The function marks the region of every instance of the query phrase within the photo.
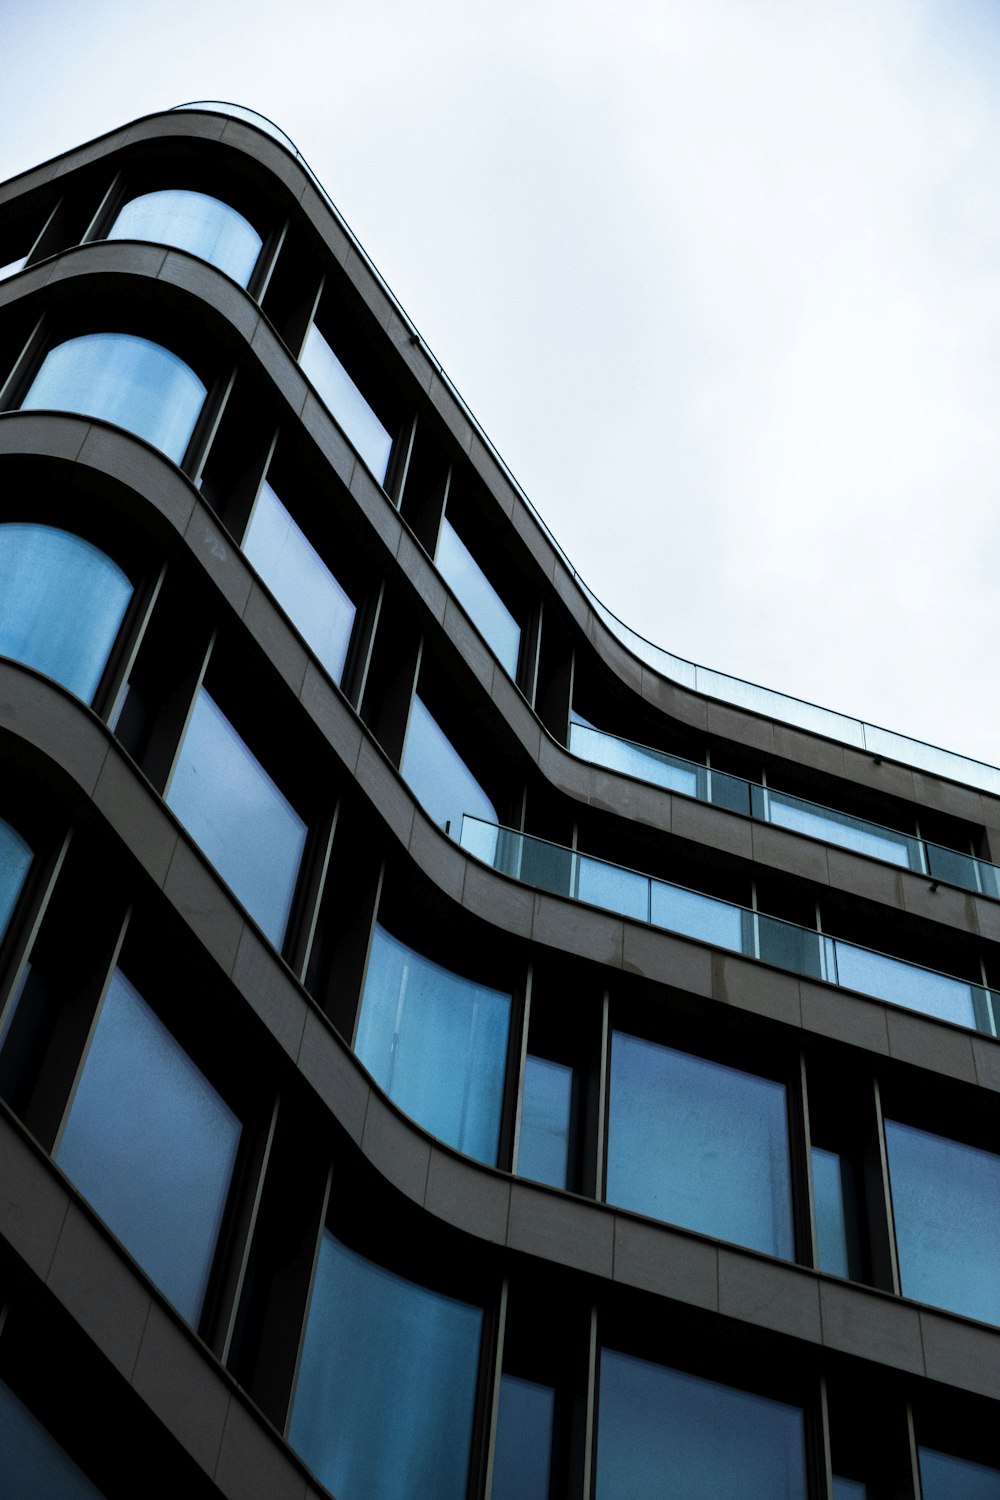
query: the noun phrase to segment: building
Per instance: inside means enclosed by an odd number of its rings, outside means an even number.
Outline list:
[[[1000,1045],[1000,771],[683,663],[634,636],[589,595],[289,141],[250,111],[208,103],[138,120],[0,188],[0,756],[0,1489],[7,1498],[168,1493],[259,1500],[592,1500],[971,1500],[1000,1495]]]

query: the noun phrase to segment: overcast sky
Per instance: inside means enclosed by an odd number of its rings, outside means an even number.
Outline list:
[[[2,0],[0,179],[145,112],[201,97],[234,99],[268,113],[293,137],[587,582],[628,623],[681,656],[1000,764],[997,621],[1000,585],[1000,7],[995,0],[513,0],[283,0]]]

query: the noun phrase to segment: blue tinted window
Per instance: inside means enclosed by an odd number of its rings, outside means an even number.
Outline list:
[[[922,1447],[918,1451],[923,1500],[997,1500],[1000,1495],[1000,1471]]]
[[[867,1500],[868,1493],[867,1486],[862,1482],[833,1476],[832,1485],[832,1500]]]
[[[2,939],[22,888],[32,859],[32,852],[28,844],[5,822],[0,819],[0,941]]]
[[[59,1165],[177,1309],[194,1324],[200,1314],[241,1134],[238,1120],[122,974],[117,970],[111,979],[56,1155]]]
[[[356,1255],[327,1232],[323,1237],[308,1317],[288,1440],[337,1500],[466,1500],[482,1323],[482,1310],[407,1281]]]
[[[0,652],[49,676],[89,703],[93,698],[132,593],[131,583],[121,569],[90,543],[71,533],[37,524],[9,523],[0,525]]]
[[[573,1069],[566,1065],[529,1054],[525,1057],[517,1167],[518,1175],[564,1189],[569,1185]]]
[[[515,620],[447,519],[443,516],[435,559],[437,567],[510,676],[516,677],[520,643],[520,630]]]
[[[596,1500],[663,1500],[674,1496],[688,1500],[807,1500],[803,1412],[798,1408],[607,1350],[601,1353]]]
[[[463,813],[493,824],[497,822],[496,810],[419,697],[415,696],[412,702],[401,763],[401,773],[432,820],[449,831],[453,837],[460,838]]]
[[[1000,1325],[1000,1276],[996,1251],[1000,1240],[1000,1156],[888,1120],[885,1127],[902,1293],[906,1296],[988,1322]]]
[[[101,1493],[58,1445],[53,1438],[4,1383],[0,1381],[0,1470],[4,1500],[101,1500]]]
[[[853,1227],[848,1216],[854,1193],[853,1174],[849,1163],[836,1153],[812,1148],[812,1170],[817,1246],[817,1265],[823,1272],[844,1277],[852,1276]]]
[[[339,683],[342,674],[355,616],[355,606],[275,494],[269,483],[263,484],[243,545],[245,554],[332,678]]]
[[[109,421],[144,439],[179,464],[184,456],[207,392],[204,385],[187,365],[167,350],[143,338],[124,334],[89,334],[63,342],[49,351],[22,404],[24,410],[44,409],[66,411]]]
[[[463,978],[422,957],[377,926],[372,946],[355,1047],[357,1055],[389,1098],[429,1132],[468,1155],[493,1164],[497,1157],[511,1000],[511,996]]]
[[[203,688],[199,693],[179,755],[166,800],[257,923],[276,946],[283,941],[306,837],[306,826]]]
[[[350,441],[379,482],[384,482],[392,447],[392,439],[327,342],[315,326],[311,324],[300,359],[302,368]]]
[[[108,234],[107,238],[150,241],[183,249],[214,265],[243,286],[248,282],[261,248],[261,237],[242,216],[227,205],[205,194],[184,190],[161,190],[137,197],[124,205]]]
[[[551,1475],[556,1393],[552,1388],[505,1374],[500,1385],[491,1500],[549,1500]]]
[[[976,1025],[973,987],[968,983],[923,969],[894,958],[857,948],[836,938],[834,942],[837,982],[844,987],[973,1029]]]
[[[607,1182],[607,1202],[697,1231],[788,1259],[794,1255],[786,1094],[784,1085],[615,1031],[612,1042]]]
[[[712,944],[739,952],[743,945],[743,916],[740,908],[696,892],[652,881],[651,886],[651,922],[656,926]]]

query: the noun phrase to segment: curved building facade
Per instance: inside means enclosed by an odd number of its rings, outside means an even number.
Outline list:
[[[258,1500],[975,1500],[1000,1495],[1000,771],[692,666],[638,639],[587,592],[290,141],[250,111],[207,103],[142,119],[0,187],[0,1261],[0,1473],[11,1500],[172,1492]]]

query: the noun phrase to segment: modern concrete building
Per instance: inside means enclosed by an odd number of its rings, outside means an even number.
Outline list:
[[[690,665],[636,637],[588,593],[301,158],[280,131],[246,110],[209,103],[142,119],[0,187],[0,1260],[0,1491],[6,1499],[154,1494],[300,1500],[956,1500],[1000,1496],[1000,885],[1000,771]]]

